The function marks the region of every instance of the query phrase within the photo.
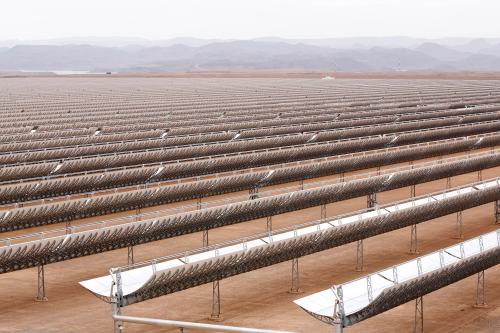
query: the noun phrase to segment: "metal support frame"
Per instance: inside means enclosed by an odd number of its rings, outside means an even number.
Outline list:
[[[204,248],[208,246],[209,244],[208,233],[208,229],[204,229],[206,230],[203,230],[202,235],[202,245]]]
[[[364,245],[363,240],[358,240],[357,243],[357,254],[356,267],[356,271],[359,272],[363,271],[364,265],[364,259],[363,255]]]
[[[418,254],[417,235],[417,225],[415,224],[411,226],[410,244],[410,248],[409,253],[412,254]]]
[[[215,321],[222,321],[223,319],[221,312],[220,290],[219,280],[218,282],[218,280],[213,282],[212,304],[212,311],[210,316],[209,319]]]
[[[367,208],[374,208],[377,204],[377,193],[372,193],[368,195],[367,196]]]
[[[333,322],[332,324],[334,329],[334,333],[343,333],[343,326],[344,328],[343,321],[344,314],[343,299],[343,291],[341,286],[337,288],[333,287],[332,288],[332,289],[335,295],[336,293],[335,304],[334,302],[333,312],[332,319],[333,317]]]
[[[304,190],[304,179],[301,179],[299,182],[299,184],[300,190]]]
[[[446,180],[446,189],[450,189],[451,187],[451,177],[447,177]]]
[[[212,299],[212,309],[211,314],[209,318],[211,320],[217,321],[221,321],[222,317],[220,309],[221,309],[219,280],[212,282],[213,286]],[[209,243],[208,229],[204,230],[203,229],[202,239],[203,247],[208,247]]]
[[[249,200],[253,200],[258,199],[258,187],[253,187],[249,189]]]
[[[339,174],[339,182],[344,182],[345,180],[345,174],[346,173],[342,172]]]
[[[134,248],[132,245],[127,247],[127,261],[128,265],[133,265],[134,263]]]
[[[291,287],[289,291],[290,293],[295,294],[300,293],[302,292],[300,288],[299,279],[299,260],[298,258],[294,258],[293,260],[292,258],[292,267],[291,274],[292,272],[291,279]]]
[[[267,216],[266,223],[266,229],[268,233],[271,233],[272,231],[272,216]]]
[[[494,207],[495,223],[500,223],[500,200],[496,200],[494,203]]]
[[[463,216],[462,211],[460,211],[456,213],[456,234],[455,238],[459,239],[463,239]]]
[[[410,188],[410,197],[412,198],[416,197],[416,185],[411,185]]]
[[[414,329],[414,333],[423,333],[424,326],[423,307],[423,297],[421,296],[415,300],[415,318]]]
[[[478,170],[477,173],[477,177],[478,181],[482,181],[483,179],[482,174],[482,170]]]
[[[487,305],[485,297],[485,271],[483,270],[477,274],[477,280],[476,297],[476,301],[474,307],[480,307],[478,308],[487,307]]]
[[[320,219],[324,221],[325,219],[326,221],[327,213],[327,209],[326,204],[324,204],[320,206]]]
[[[115,315],[121,315],[121,308],[120,304],[122,297],[121,271],[120,273],[119,269],[115,274],[115,279],[112,286],[116,287],[115,288],[111,288],[111,295],[112,314],[114,330],[114,333],[121,333],[123,326],[123,322],[115,319]],[[116,288],[116,292],[113,290]]]
[[[37,296],[35,300],[38,301],[42,302],[44,301],[48,301],[48,299],[46,296],[45,286],[44,271],[44,265],[42,264],[38,265],[37,274]]]
[[[202,208],[202,199],[200,196],[198,199],[197,197],[196,209],[199,210]]]

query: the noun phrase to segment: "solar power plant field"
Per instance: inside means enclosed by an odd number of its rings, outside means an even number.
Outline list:
[[[153,318],[300,332],[330,332],[339,312],[345,332],[413,332],[417,310],[423,309],[425,332],[500,332],[500,204],[500,81],[405,80],[233,79],[91,77],[41,78],[5,78],[0,81],[0,332],[114,332],[112,313]],[[169,328],[123,322],[123,332],[179,332],[179,328]],[[344,287],[343,311],[334,313],[336,299],[331,286]]]

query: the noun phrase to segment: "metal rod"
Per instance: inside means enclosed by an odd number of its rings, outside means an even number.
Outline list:
[[[415,185],[411,185],[410,188],[410,197],[412,198],[416,197],[416,187]]]
[[[446,189],[450,189],[451,187],[451,177],[447,177],[446,180]]]
[[[241,327],[199,323],[169,320],[151,318],[119,315],[118,314],[113,316],[114,320],[119,321],[160,326],[166,327],[187,328],[210,331],[229,332],[252,333],[293,333],[288,331],[281,331],[264,329],[250,328]]]

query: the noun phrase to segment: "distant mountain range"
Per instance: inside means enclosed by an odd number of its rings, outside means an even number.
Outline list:
[[[418,71],[500,71],[500,39],[475,39],[453,38],[434,40],[428,40],[404,37],[370,38],[347,38],[296,40],[270,37],[251,40],[208,40],[185,37],[161,41],[152,41],[123,37],[119,38],[86,38],[40,41],[25,43],[17,41],[8,41],[0,42],[0,71],[60,71],[65,70],[103,72],[107,71],[118,72],[143,71],[155,72],[162,71],[178,72],[208,70],[278,70],[282,69],[355,72]]]

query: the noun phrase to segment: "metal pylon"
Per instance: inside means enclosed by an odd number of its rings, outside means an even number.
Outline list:
[[[38,301],[48,301],[48,299],[46,296],[45,286],[44,271],[44,265],[42,264],[38,265],[37,280],[37,296],[35,300]]]
[[[219,321],[223,320],[223,318],[221,312],[220,291],[219,282],[218,280],[213,282],[212,309],[211,315],[209,318],[210,320]]]
[[[254,200],[258,198],[258,189],[257,187],[253,187],[249,189],[249,200]]]
[[[376,206],[377,204],[377,193],[372,193],[368,195],[367,196],[367,208],[372,208]]]
[[[270,233],[272,232],[272,216],[268,216],[267,218],[266,225],[267,232]]]
[[[219,280],[213,282],[212,303],[212,310],[211,314],[209,318],[211,320],[217,321],[221,321],[222,320],[222,316],[220,310],[221,306],[220,305],[220,293]],[[208,247],[209,243],[208,233],[208,229],[204,230],[203,231],[202,241],[203,243],[203,247]]]
[[[451,177],[447,177],[446,180],[446,189],[450,189],[451,187]]]
[[[482,181],[483,179],[482,174],[482,170],[478,170],[477,174],[478,180],[478,181]]]
[[[414,325],[415,325],[414,329],[414,333],[423,333],[423,323],[424,319],[423,314],[423,297],[421,296],[416,299],[415,304],[415,321]]]
[[[495,223],[499,223],[500,221],[500,200],[496,200],[494,203],[494,209],[495,219]]]
[[[121,304],[122,295],[121,272],[117,271],[115,275],[116,279],[116,284],[114,280],[112,285],[116,288],[116,292],[114,292],[114,288],[111,289],[111,299],[112,311],[112,315],[121,315]],[[122,332],[123,326],[123,322],[113,319],[114,329],[114,333],[118,333]]]
[[[456,238],[461,239],[463,238],[463,218],[462,211],[458,211],[456,215]]]
[[[485,298],[485,271],[483,270],[477,274],[477,281],[476,298],[475,307],[485,307],[487,306]]]
[[[130,265],[134,264],[134,250],[133,245],[127,247],[127,261],[128,265]]]
[[[324,221],[326,219],[327,213],[326,204],[324,204],[320,206],[321,211],[320,214],[320,219]]]
[[[415,224],[411,226],[410,244],[410,248],[409,253],[412,254],[418,254],[417,237],[417,225]]]
[[[200,196],[198,199],[197,197],[196,209],[199,210],[202,208],[202,199]]]
[[[299,293],[301,292],[299,282],[299,273],[298,258],[294,258],[292,261],[292,272],[291,270],[292,276],[291,283],[291,287],[289,291],[291,293]]]
[[[208,234],[208,229],[204,229],[206,230],[203,230],[202,239],[202,243],[203,247],[207,247],[209,243]]]
[[[410,197],[413,198],[416,196],[416,187],[415,185],[411,185],[410,188]]]
[[[339,181],[342,182],[346,181],[345,180],[345,173],[343,172],[341,173],[340,173],[339,177]]]
[[[364,266],[363,247],[364,247],[363,240],[358,240],[357,243],[357,256],[356,267],[356,271],[360,272],[363,271]]]

